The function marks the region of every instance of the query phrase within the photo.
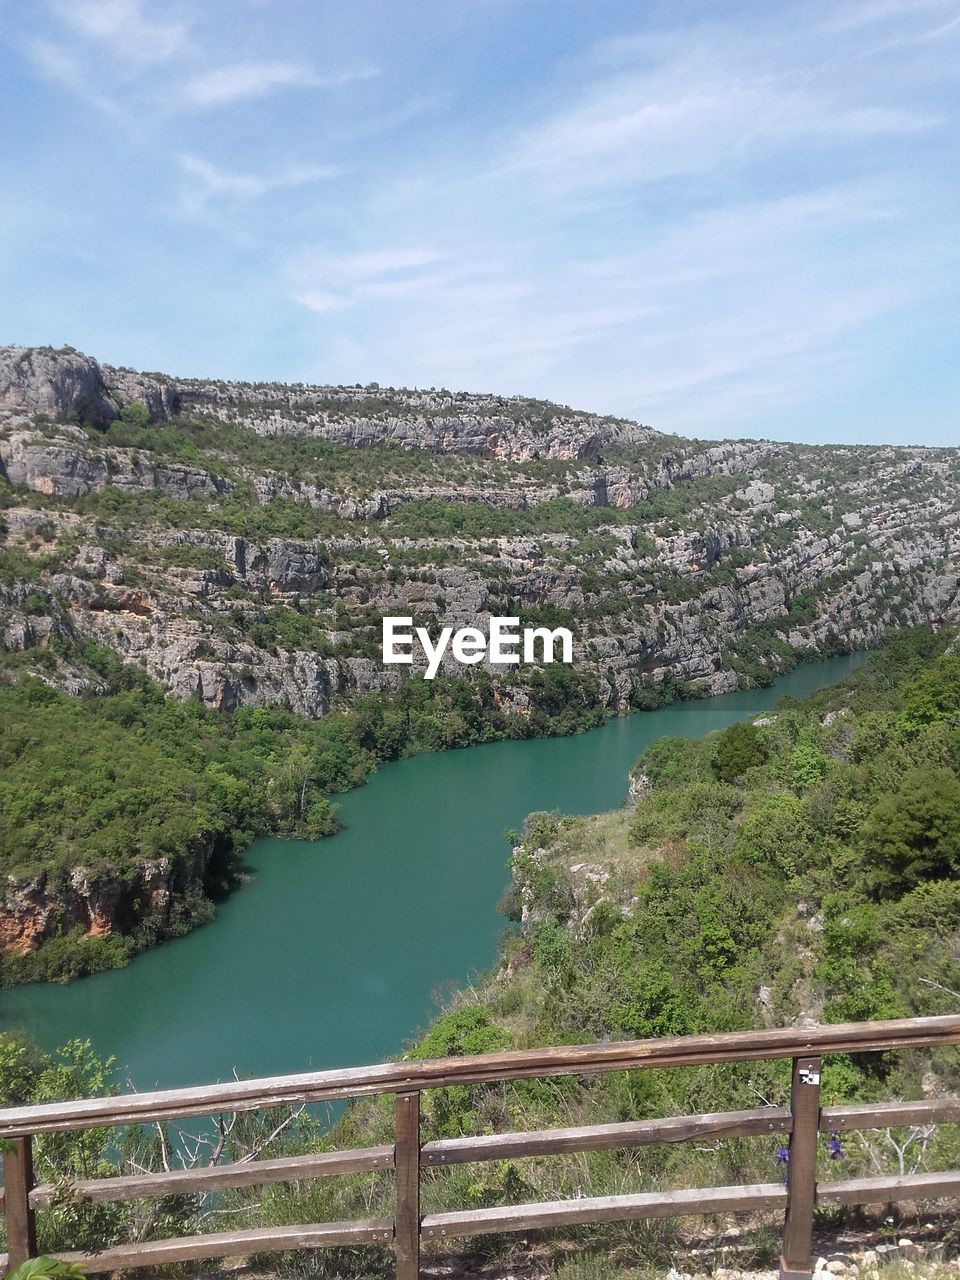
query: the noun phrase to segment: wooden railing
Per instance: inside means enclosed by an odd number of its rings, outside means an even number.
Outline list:
[[[395,1139],[387,1146],[75,1182],[70,1192],[91,1202],[129,1200],[393,1169],[395,1185],[394,1217],[242,1230],[118,1245],[90,1254],[60,1255],[95,1273],[201,1259],[342,1245],[387,1244],[395,1250],[397,1280],[417,1280],[421,1241],[645,1218],[783,1210],[782,1277],[809,1277],[814,1207],[926,1200],[960,1196],[960,1171],[816,1182],[817,1133],[960,1120],[960,1098],[820,1108],[820,1061],[825,1054],[855,1054],[960,1044],[960,1015],[565,1047],[391,1064],[0,1110],[0,1138],[6,1139],[3,1204],[7,1225],[9,1268],[36,1254],[35,1212],[54,1198],[53,1186],[33,1184],[32,1140],[36,1135],[384,1094],[395,1095]],[[589,1075],[641,1069],[785,1059],[793,1062],[791,1105],[743,1111],[421,1142],[420,1097],[422,1090],[570,1074]],[[420,1212],[421,1170],[460,1163],[765,1134],[789,1135],[787,1182],[650,1192],[427,1214]]]

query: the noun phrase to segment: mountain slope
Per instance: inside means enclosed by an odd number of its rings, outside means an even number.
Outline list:
[[[380,615],[400,613],[426,625],[476,625],[491,613],[573,627],[577,668],[595,680],[598,699],[613,708],[649,705],[676,681],[696,682],[701,692],[717,693],[785,670],[796,653],[822,653],[874,643],[888,626],[949,620],[957,615],[958,451],[954,450],[806,447],[754,441],[705,444],[539,402],[432,391],[197,382],[111,369],[71,350],[0,349],[0,471],[4,484],[0,635],[10,651],[93,638],[144,669],[182,698],[196,695],[213,708],[280,702],[309,717],[322,715],[340,693],[394,688],[403,677],[380,663]],[[529,671],[490,671],[506,706],[528,712]],[[60,676],[69,688],[84,688],[84,671],[65,664]],[[447,660],[449,675],[471,674]]]

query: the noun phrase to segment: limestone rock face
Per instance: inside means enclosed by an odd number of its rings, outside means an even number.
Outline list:
[[[21,420],[0,414],[0,422],[8,423],[8,429],[0,441],[0,470],[9,481],[48,496],[75,498],[111,485],[121,490],[144,493],[154,489],[178,501],[197,496],[217,497],[230,493],[235,487],[233,482],[194,467],[170,463],[159,464],[138,456],[131,450],[102,448],[98,450],[80,430],[64,425],[53,438],[40,437]]]
[[[101,427],[116,418],[123,407],[138,402],[144,404],[152,420],[169,418],[179,411],[180,403],[176,387],[168,380],[160,380],[128,370],[102,366],[94,359],[71,349],[0,347],[0,408],[55,418],[75,417],[82,422]]]
[[[25,954],[35,950],[55,933],[79,927],[88,939],[105,938],[116,931],[124,919],[149,917],[161,931],[169,921],[171,907],[186,887],[198,883],[205,873],[214,849],[210,842],[197,842],[193,848],[185,849],[176,862],[167,857],[137,862],[132,875],[104,869],[94,872],[83,866],[74,866],[59,880],[44,872],[26,878],[6,877],[0,888],[0,952]]]
[[[687,681],[702,693],[721,693],[777,673],[788,650],[809,655],[871,645],[891,626],[957,620],[960,552],[960,462],[954,450],[807,448],[768,441],[687,442],[634,424],[521,398],[396,388],[291,386],[176,379],[106,366],[68,349],[0,349],[0,475],[25,496],[5,507],[3,545],[25,570],[0,580],[0,641],[22,653],[94,640],[142,667],[176,694],[222,708],[280,702],[307,716],[323,715],[342,693],[394,689],[410,672],[379,662],[381,615],[413,616],[436,627],[485,626],[490,615],[563,617],[573,626],[575,664],[595,676],[599,703],[616,711],[641,704],[669,682]],[[531,715],[530,693],[503,668],[461,668],[448,653],[440,670],[449,675],[489,674],[497,705],[518,715]],[[138,402],[155,421],[171,421],[174,448],[158,448],[129,413],[105,440],[103,428],[126,406]],[[37,664],[36,674],[74,691],[96,688],[96,677],[65,660]]]
[[[74,413],[83,419],[95,423],[107,422],[117,415],[117,407],[110,399],[100,366],[96,361],[71,349],[56,351],[52,349],[6,347],[0,349],[0,408],[59,417]]]
[[[104,380],[113,401],[120,407],[137,403],[144,404],[152,421],[168,419],[179,413],[181,406],[179,393],[173,380],[165,378],[156,378],[127,369],[103,365],[102,369]]]

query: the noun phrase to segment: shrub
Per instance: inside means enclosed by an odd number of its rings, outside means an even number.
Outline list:
[[[762,765],[766,762],[768,754],[759,730],[756,726],[742,722],[732,725],[721,733],[717,741],[713,763],[713,769],[716,776],[721,782],[734,783],[744,775],[748,769]]]

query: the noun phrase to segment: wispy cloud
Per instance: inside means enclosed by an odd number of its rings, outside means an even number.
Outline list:
[[[365,297],[396,298],[408,297],[433,288],[433,278],[424,272],[440,262],[443,256],[431,248],[414,246],[374,250],[362,253],[340,255],[313,253],[298,255],[287,265],[285,273],[292,298],[307,309],[319,313],[342,310],[353,305]]]
[[[217,106],[245,99],[262,97],[278,89],[305,88],[316,86],[319,82],[312,70],[303,64],[280,61],[244,62],[207,69],[177,86],[174,93],[180,106]]]
[[[722,60],[683,48],[653,70],[603,76],[583,89],[578,101],[523,132],[507,161],[507,170],[533,170],[574,186],[588,184],[615,185],[657,182],[679,176],[734,168],[789,148],[838,144],[874,137],[911,135],[937,126],[938,115],[908,106],[846,102],[828,86],[798,82],[797,73],[761,74],[732,65],[724,68]]]
[[[296,165],[269,172],[239,172],[222,168],[195,154],[185,153],[179,156],[180,167],[190,180],[188,199],[197,204],[206,204],[210,198],[223,197],[239,200],[256,200],[272,192],[293,189],[334,178],[340,171],[334,166]]]
[[[898,22],[916,16],[925,16],[932,12],[941,11],[952,6],[953,0],[853,0],[853,2],[837,4],[823,21],[824,30],[842,32],[894,21]]]
[[[294,300],[309,311],[320,314],[343,310],[350,305],[349,297],[324,291],[319,289],[308,288],[300,290],[295,290],[291,295]]]
[[[105,45],[121,62],[120,71],[124,72],[130,63],[138,67],[164,62],[183,52],[189,44],[188,28],[184,22],[166,17],[159,18],[148,15],[141,0],[56,0],[54,8],[60,19],[82,36]]]
[[[85,71],[81,61],[68,49],[58,43],[42,38],[29,38],[23,45],[26,56],[40,74],[47,80],[108,114],[121,115],[120,108],[113,98],[101,92]]]
[[[303,61],[284,58],[224,59],[220,48],[210,50],[188,22],[171,15],[168,9],[139,0],[47,0],[59,30],[26,40],[23,46],[36,67],[50,80],[118,116],[164,119],[178,111],[222,107],[291,90],[328,90],[379,75],[379,69],[370,62],[328,72]],[[158,84],[153,74],[158,65],[175,61],[181,74]]]

